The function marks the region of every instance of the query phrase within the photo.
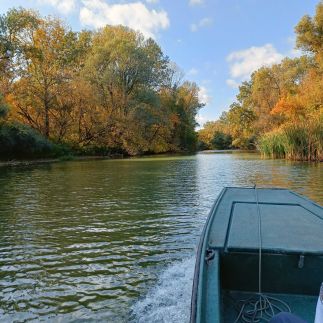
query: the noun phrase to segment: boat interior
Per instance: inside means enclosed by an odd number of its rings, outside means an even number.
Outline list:
[[[270,202],[250,203],[234,203],[229,223],[224,248],[219,250],[219,267],[221,295],[221,300],[224,322],[235,322],[244,300],[248,299],[251,295],[259,300],[259,255],[261,246],[261,292],[280,301],[272,301],[273,305],[288,311],[288,306],[291,312],[310,322],[314,322],[315,310],[320,288],[323,278],[323,223],[322,219],[312,205],[305,206],[298,203],[284,203],[274,204]],[[282,302],[288,303],[287,309]]]
[[[316,305],[323,276],[323,257],[315,255],[306,255],[262,254],[262,293],[268,297],[274,306],[278,306],[285,311],[287,310],[284,303],[288,304],[291,312],[310,323],[314,321]],[[235,322],[245,301],[249,299],[259,299],[258,289],[259,289],[258,275],[259,255],[256,253],[225,253],[218,258],[220,263],[221,301],[221,306],[223,322]],[[279,310],[274,307],[275,313]],[[270,312],[269,306],[266,312]],[[244,322],[241,318],[238,322]],[[249,309],[253,308],[249,305]],[[263,314],[266,317],[264,310]]]

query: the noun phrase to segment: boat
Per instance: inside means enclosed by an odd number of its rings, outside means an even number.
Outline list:
[[[268,322],[271,317],[281,311],[291,312],[309,322],[314,322],[316,305],[323,277],[323,208],[312,201],[288,189],[251,187],[247,188],[227,187],[222,190],[212,207],[201,237],[197,255],[193,285],[190,323],[201,323]]]

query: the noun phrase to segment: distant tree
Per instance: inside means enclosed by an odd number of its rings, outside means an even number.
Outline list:
[[[232,139],[231,135],[221,132],[217,131],[214,135],[211,141],[212,147],[213,149],[217,149],[221,150],[226,149],[230,149],[232,145]]]
[[[195,150],[197,143],[197,136],[195,132],[195,128],[197,124],[195,120],[195,117],[199,109],[205,105],[199,102],[198,93],[199,89],[195,83],[185,82],[181,86],[176,89],[176,101],[175,110],[178,117],[180,121],[175,128],[174,138],[178,138],[180,147],[185,150]]]
[[[203,149],[213,149],[212,142],[212,141],[214,137],[217,132],[223,133],[224,130],[225,132],[225,122],[222,122],[226,119],[224,118],[226,117],[222,116],[222,120],[213,121],[209,121],[204,124],[203,128],[198,131],[198,135],[199,145]]]
[[[218,147],[222,146],[225,135],[232,135],[232,147],[245,148],[253,148],[257,146],[267,155],[294,159],[315,160],[320,160],[323,152],[322,130],[323,110],[323,4],[321,0],[317,6],[314,17],[304,16],[295,28],[297,39],[297,47],[307,52],[306,55],[294,58],[285,58],[280,63],[269,66],[265,66],[253,72],[249,81],[244,81],[240,86],[237,101],[230,105],[229,109],[216,121],[206,123],[203,129],[199,130],[199,139],[204,147],[212,148],[212,141]]]

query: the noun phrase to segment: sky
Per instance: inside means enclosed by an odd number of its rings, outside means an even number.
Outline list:
[[[196,82],[200,88],[199,96],[201,101],[205,103],[205,107],[200,110],[197,120],[201,126],[208,120],[215,120],[234,102],[238,89],[238,85],[243,81],[249,79],[252,72],[262,66],[278,63],[286,56],[293,57],[300,55],[299,51],[295,50],[295,40],[294,27],[304,14],[314,15],[318,0],[0,0],[0,13],[2,14],[12,7],[20,7],[35,9],[43,15],[50,15],[62,18],[74,31],[85,29],[97,29],[107,24],[116,25],[121,24],[140,31],[147,37],[153,37],[160,45],[165,55],[175,62],[183,73],[185,79]]]

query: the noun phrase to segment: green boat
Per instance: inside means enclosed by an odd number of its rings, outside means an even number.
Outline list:
[[[230,187],[222,190],[212,208],[201,237],[195,269],[191,306],[191,322],[225,323],[244,322],[265,322],[280,311],[289,311],[309,322],[314,322],[316,304],[323,279],[323,208],[310,200],[286,189],[269,188],[238,188]]]

